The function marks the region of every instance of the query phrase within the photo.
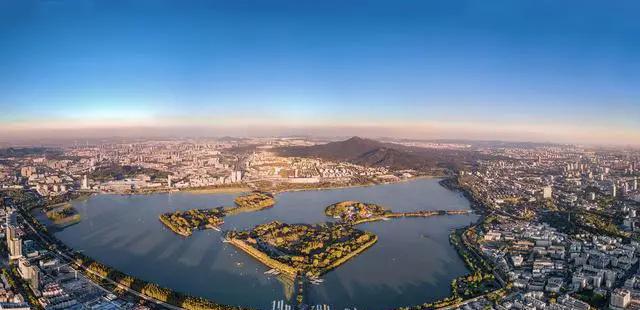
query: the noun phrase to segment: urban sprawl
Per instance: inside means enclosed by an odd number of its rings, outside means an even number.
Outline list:
[[[523,143],[426,142],[400,140],[381,142],[357,138],[347,140],[356,147],[373,147],[382,160],[352,159],[336,154],[306,152],[328,142],[309,138],[224,138],[81,142],[77,141],[49,147],[13,147],[0,150],[0,215],[3,219],[2,272],[0,276],[0,309],[240,309],[196,297],[181,294],[112,269],[66,246],[50,233],[50,227],[63,227],[82,220],[70,201],[98,193],[128,194],[177,191],[246,192],[253,190],[268,192],[382,184],[429,176],[441,177],[442,186],[465,193],[480,219],[474,224],[451,232],[450,241],[467,265],[470,274],[452,280],[450,297],[402,309],[640,309],[640,192],[637,187],[640,176],[640,152],[633,149]],[[302,301],[292,306],[274,301],[272,309],[330,309],[327,305],[309,305]],[[450,151],[450,162],[423,163],[421,157]],[[411,160],[420,161],[419,165],[411,166]],[[395,161],[383,161],[392,155]]]

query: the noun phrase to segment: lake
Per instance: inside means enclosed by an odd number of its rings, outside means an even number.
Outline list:
[[[221,241],[222,232],[212,231],[197,231],[189,238],[180,237],[163,226],[157,218],[161,213],[196,208],[210,208],[220,206],[233,206],[234,194],[159,193],[148,195],[94,195],[90,199],[73,202],[83,219],[80,223],[65,228],[55,233],[57,237],[68,245],[101,262],[139,278],[194,295],[208,298],[220,303],[248,306],[260,309],[271,309],[273,300],[290,300],[289,304],[295,304],[293,289],[287,281],[263,274],[268,268],[232,246]],[[324,282],[320,285],[308,285],[307,302],[314,304],[330,304],[333,308],[386,309],[429,302],[448,296],[452,279],[468,272],[464,264],[448,241],[449,231],[477,221],[477,214],[420,218],[405,218],[362,224],[357,228],[378,234],[379,241],[365,252],[323,276]],[[345,200],[356,200],[380,204],[394,211],[469,209],[470,204],[462,194],[451,191],[439,185],[439,179],[419,179],[408,182],[364,187],[311,191],[287,192],[276,195],[276,206],[266,210],[226,217],[222,230],[247,229],[262,223],[274,220],[290,223],[318,223],[332,220],[324,215],[324,208],[333,203]]]

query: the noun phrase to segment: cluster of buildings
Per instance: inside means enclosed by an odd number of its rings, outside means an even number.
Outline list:
[[[481,240],[476,244],[481,253],[510,284],[509,294],[494,303],[483,298],[466,304],[460,308],[475,309],[497,308],[502,309],[585,309],[593,308],[636,309],[640,305],[636,285],[640,249],[637,211],[640,207],[638,180],[640,176],[640,156],[632,151],[622,150],[592,150],[571,146],[543,146],[539,147],[516,147],[484,149],[484,153],[499,157],[478,161],[475,166],[459,170],[458,183],[479,203],[483,205],[492,220],[483,222],[480,231]]]
[[[120,299],[107,290],[85,276],[58,253],[50,251],[37,240],[35,231],[21,219],[11,206],[1,210],[4,216],[3,231],[6,243],[8,265],[5,273],[0,275],[0,309],[31,309],[24,291],[20,292],[9,283],[20,281],[27,287],[35,300],[30,301],[36,304],[45,309],[85,309],[108,310],[123,309],[140,310],[148,308],[129,301]],[[7,277],[14,277],[10,282]],[[17,272],[12,274],[12,269]]]
[[[244,167],[248,181],[264,181],[284,183],[309,183],[309,184],[326,182],[331,183],[348,183],[357,178],[383,178],[390,175],[389,169],[382,167],[366,167],[345,162],[335,162],[318,159],[294,157],[281,157],[267,149],[251,154],[244,162]]]
[[[599,296],[604,300],[613,293],[615,289],[630,279],[634,279],[637,272],[640,243],[632,242],[628,244],[622,243],[620,239],[601,235],[588,234],[569,236],[544,223],[514,220],[502,216],[497,220],[486,226],[480,247],[482,252],[510,282],[515,291],[522,293],[532,302],[548,305],[551,300],[562,294],[581,294],[586,291],[591,296]]]
[[[350,183],[364,178],[390,182],[398,178],[383,167],[365,167],[344,162],[335,162],[295,157],[282,157],[275,154],[272,149],[277,146],[308,145],[312,143],[299,139],[248,139],[141,141],[126,143],[110,143],[74,145],[61,148],[62,153],[55,156],[44,154],[35,154],[7,159],[8,163],[0,163],[0,188],[31,188],[46,197],[63,195],[71,191],[123,192],[165,190],[225,186],[241,183],[250,184],[260,182],[303,184],[328,183]],[[131,168],[124,171],[120,167]]]
[[[486,156],[457,170],[457,184],[486,210],[488,220],[480,224],[477,250],[509,284],[508,292],[498,300],[489,300],[485,295],[462,304],[461,309],[588,309],[597,305],[614,309],[640,309],[640,277],[638,273],[640,228],[640,155],[635,150],[590,148],[564,145],[484,146],[475,149]],[[349,163],[307,158],[278,156],[273,147],[314,144],[306,139],[255,138],[243,139],[141,141],[76,145],[65,147],[59,156],[35,155],[10,158],[0,163],[0,185],[5,188],[31,188],[47,198],[75,191],[126,192],[140,190],[168,190],[266,182],[278,184],[347,184],[360,180],[392,181],[413,175],[413,171],[391,171],[384,167],[365,167]],[[88,292],[92,290],[82,285],[68,286],[53,269],[67,270],[65,277],[75,274],[72,268],[53,262],[46,252],[24,239],[24,232],[12,214],[6,216],[5,238],[10,259],[15,262],[22,278],[39,291],[44,304],[51,308],[71,306],[106,299],[104,292],[95,291],[97,299],[77,298],[74,289],[79,287]],[[439,144],[405,141],[405,145],[466,150],[475,148],[467,144]],[[127,175],[116,169],[114,175],[104,174],[114,167],[135,167]],[[285,304],[273,304],[274,308],[286,308]],[[112,299],[105,304],[116,304]]]

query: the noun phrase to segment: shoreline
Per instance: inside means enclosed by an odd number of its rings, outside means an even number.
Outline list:
[[[321,191],[341,189],[357,188],[374,187],[372,186],[398,184],[424,179],[446,179],[447,176],[426,175],[422,176],[419,176],[403,179],[397,181],[378,183],[359,184],[347,185],[339,185],[322,187],[310,188],[296,188],[268,191],[276,194],[290,192],[313,191]]]
[[[474,210],[470,209],[468,210],[434,210],[427,212],[423,213],[415,212],[394,212],[380,216],[377,216],[358,220],[353,222],[352,225],[357,225],[370,222],[374,222],[394,219],[395,218],[423,218],[439,216],[469,215],[475,212]]]
[[[188,233],[180,231],[176,229],[174,229],[173,224],[166,219],[164,215],[160,215],[159,218],[159,219],[165,226],[166,227],[174,233],[183,237],[188,237],[192,235],[192,231],[191,231]]]
[[[194,194],[231,194],[248,192],[252,191],[252,188],[248,186],[240,186],[236,187],[230,187],[208,188],[189,188],[181,190],[174,191],[179,193]],[[170,193],[175,192],[173,191],[167,191]]]
[[[171,188],[164,188],[148,190],[142,190],[127,192],[110,192],[96,191],[86,192],[83,196],[67,201],[71,202],[85,198],[85,199],[93,195],[145,195],[169,193],[202,194],[233,194],[249,192],[257,190],[277,194],[289,192],[316,191],[371,187],[373,186],[399,184],[424,179],[446,179],[450,177],[445,175],[424,175],[422,176],[417,176],[396,181],[377,183],[368,183],[345,185],[333,185],[316,187],[302,188],[276,189],[274,190],[254,188],[246,183],[241,183],[245,185],[222,187],[211,187],[185,188],[181,189]]]
[[[482,202],[478,200],[466,189],[459,185],[457,178],[454,176],[450,176],[441,180],[439,184],[448,190],[461,193],[470,204],[470,213],[475,213],[479,216],[477,221],[473,223],[460,228],[454,229],[449,233],[449,245],[456,251],[458,258],[462,260],[468,272],[464,277],[469,275],[476,271],[465,258],[461,251],[469,250],[465,244],[459,244],[465,242],[452,242],[452,238],[460,232],[463,234],[468,230],[479,225],[485,220],[487,208]],[[430,302],[426,302],[422,305],[406,306],[402,306],[395,309],[398,310],[404,310],[415,306],[421,309],[453,309],[460,306],[473,299],[499,291],[507,287],[501,284],[501,288],[472,298],[463,298],[458,295],[453,286],[450,286],[450,294],[446,297]],[[456,280],[461,277],[453,278]],[[421,308],[424,304],[425,308]]]
[[[297,272],[294,268],[278,261],[270,257],[266,253],[262,252],[250,245],[246,242],[242,240],[234,238],[225,239],[229,241],[229,243],[233,245],[258,261],[263,264],[270,268],[277,270],[282,274],[291,278],[295,279]]]
[[[378,240],[378,235],[372,234],[373,238],[369,241],[354,251],[349,253],[349,254],[340,258],[330,265],[326,267],[319,272],[318,277],[336,268],[359,255],[368,249],[375,244]]]

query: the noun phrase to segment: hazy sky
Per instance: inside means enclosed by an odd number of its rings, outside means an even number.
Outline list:
[[[409,1],[328,1],[241,1],[62,1],[0,0],[0,140],[27,136],[146,133],[219,134],[349,134],[442,138],[458,138],[627,143],[640,145],[640,1],[477,0]]]

